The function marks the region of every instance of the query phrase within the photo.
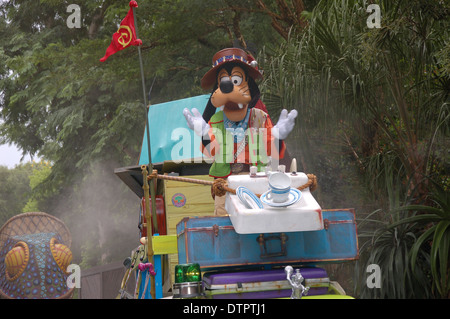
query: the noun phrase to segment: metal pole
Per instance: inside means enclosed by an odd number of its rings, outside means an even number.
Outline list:
[[[148,166],[148,172],[150,175],[153,171],[151,156],[150,135],[149,131],[148,110],[147,104],[148,105],[145,89],[145,82],[143,64],[141,51],[141,47],[138,46],[139,59],[140,63],[140,68],[142,85],[144,102],[144,106],[146,111],[145,115],[146,123],[146,134],[147,138],[148,158],[149,159]],[[150,194],[152,199],[152,214],[154,221],[154,225],[155,233],[159,232],[158,228],[158,224],[156,218],[156,205],[155,194],[154,183],[150,183]],[[133,14],[135,25],[135,29],[136,37],[139,38],[138,35],[137,21],[136,20],[135,9],[133,6]]]
[[[151,232],[152,218],[149,211],[149,188],[147,176],[147,169],[146,165],[142,165],[141,167],[143,178],[143,185],[145,202],[146,212],[146,217],[147,239],[147,252],[148,262],[154,265],[154,252],[152,246],[152,234]],[[149,273],[148,275],[151,279],[151,295],[152,299],[155,299],[155,280],[153,276]],[[145,290],[141,293],[145,294]],[[151,185],[154,183],[151,181]]]
[[[148,258],[148,262],[154,264],[153,252],[152,245],[152,224],[154,225],[155,233],[159,232],[158,231],[158,226],[156,214],[156,202],[154,182],[151,180],[150,187],[150,195],[148,191],[147,172],[152,173],[153,169],[151,158],[150,138],[149,129],[148,113],[146,93],[145,86],[145,81],[142,58],[141,49],[138,45],[138,50],[139,56],[141,77],[145,110],[147,143],[149,163],[148,164],[148,172],[142,168],[143,174],[143,184],[145,201],[146,211],[146,224],[147,232]],[[151,293],[152,299],[155,299],[155,281],[153,277],[151,277]],[[133,13],[135,28],[136,37],[139,38],[136,17],[135,13],[135,9],[133,6]],[[149,195],[151,196],[152,200],[152,217],[149,212],[150,206],[149,199]]]

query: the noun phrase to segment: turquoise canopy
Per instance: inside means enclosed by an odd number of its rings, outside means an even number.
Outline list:
[[[202,114],[210,96],[209,94],[152,105],[150,106],[148,114],[148,120],[150,131],[150,139],[151,157],[152,163],[161,163],[165,161],[175,161],[184,162],[189,161],[195,158],[201,158],[202,154],[200,150],[201,139],[187,126],[186,120],[183,114],[183,109],[188,107],[189,111],[196,107]],[[144,165],[149,163],[148,151],[147,133],[144,131],[140,157],[139,160],[139,165]]]

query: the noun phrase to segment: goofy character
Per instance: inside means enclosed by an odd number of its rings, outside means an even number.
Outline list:
[[[255,81],[263,78],[253,57],[240,48],[226,48],[214,54],[212,68],[204,75],[201,81],[202,88],[207,90],[212,88],[212,93],[202,116],[196,108],[192,108],[192,114],[186,107],[183,112],[188,125],[198,136],[202,137],[202,151],[206,156],[215,159],[210,168],[209,175],[215,178],[225,178],[232,174],[238,174],[249,171],[249,166],[256,166],[259,171],[263,171],[270,158],[277,160],[283,158],[286,147],[283,141],[293,129],[297,111],[282,110],[279,121],[274,127],[265,106],[260,99],[260,92]],[[227,214],[224,208],[225,196],[215,196],[215,215],[223,216]]]

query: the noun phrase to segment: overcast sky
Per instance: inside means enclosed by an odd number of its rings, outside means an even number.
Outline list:
[[[20,160],[22,156],[21,151],[20,151],[13,145],[10,146],[7,144],[3,145],[0,145],[0,165],[2,166],[6,166],[11,169],[14,168],[15,165],[20,164]],[[27,155],[22,162],[23,163],[29,162],[31,158]]]

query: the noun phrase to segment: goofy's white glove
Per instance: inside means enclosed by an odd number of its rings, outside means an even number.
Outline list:
[[[281,112],[280,117],[276,125],[272,128],[272,133],[277,139],[281,140],[285,140],[289,134],[293,129],[295,124],[295,118],[297,117],[298,113],[295,109],[289,112],[285,109],[284,108]]]
[[[194,131],[198,136],[202,137],[207,136],[210,129],[210,127],[203,118],[198,109],[194,108],[192,110],[192,115],[189,109],[185,108],[183,111],[183,115],[184,115],[187,122],[188,127]]]

